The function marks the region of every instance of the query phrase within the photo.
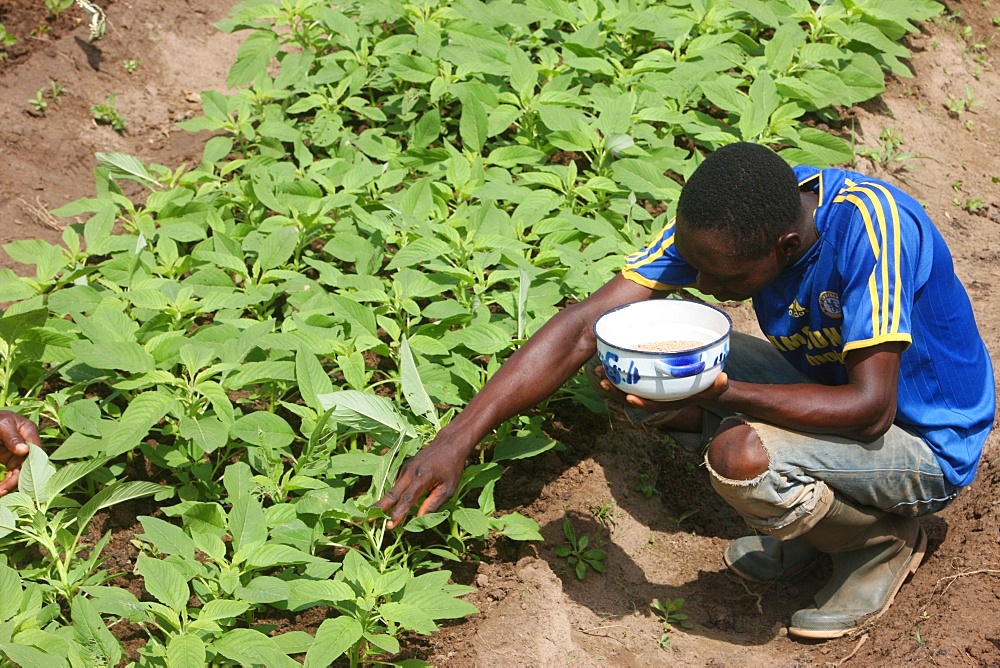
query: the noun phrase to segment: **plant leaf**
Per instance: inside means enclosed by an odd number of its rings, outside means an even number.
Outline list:
[[[168,562],[151,557],[143,553],[139,553],[134,571],[144,577],[144,587],[154,598],[172,610],[179,612],[186,609],[190,593],[187,581],[177,568]]]
[[[32,446],[27,457],[22,465],[18,486],[18,490],[30,496],[38,508],[46,508],[51,497],[48,487],[49,481],[55,473],[55,468],[51,465],[47,456],[42,448],[37,446]]]
[[[363,628],[357,620],[344,616],[328,619],[322,622],[317,630],[314,643],[306,653],[305,664],[306,668],[316,668],[330,666],[336,658],[344,654],[358,643],[363,637]]]
[[[401,341],[399,353],[400,357],[400,379],[402,392],[413,412],[424,417],[434,425],[436,431],[440,429],[437,411],[423,384],[412,354],[408,340],[405,336]]]

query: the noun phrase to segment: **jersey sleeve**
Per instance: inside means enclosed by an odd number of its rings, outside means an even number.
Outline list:
[[[667,290],[691,286],[695,284],[697,272],[677,253],[673,243],[674,235],[675,219],[671,219],[667,224],[653,239],[647,247],[628,256],[622,272],[624,277],[634,282],[655,290]]]
[[[847,207],[845,214],[852,217],[839,250],[839,270],[843,278],[843,291],[840,297],[843,316],[842,334],[844,343],[843,352],[890,342],[902,342],[906,348],[912,342],[911,321],[916,271],[915,264],[920,240],[909,211],[900,207],[890,190],[878,182],[859,182],[848,184],[835,198],[834,202]]]

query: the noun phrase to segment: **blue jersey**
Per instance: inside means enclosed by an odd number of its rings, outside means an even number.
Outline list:
[[[822,385],[846,384],[845,352],[888,342],[903,343],[895,423],[924,439],[934,451],[948,480],[959,487],[971,483],[995,414],[996,396],[991,361],[975,321],[969,297],[954,272],[952,258],[944,240],[921,206],[910,196],[887,182],[845,170],[795,167],[802,188],[818,193],[819,201],[814,218],[819,238],[806,254],[753,297],[753,305],[760,327],[771,343],[794,366]],[[647,248],[628,257],[623,274],[635,282],[657,289],[694,285],[696,273],[673,248],[673,220]]]

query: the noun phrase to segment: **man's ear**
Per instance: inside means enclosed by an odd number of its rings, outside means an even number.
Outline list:
[[[775,243],[775,255],[780,261],[784,262],[795,255],[802,243],[802,239],[798,232],[794,231],[789,231],[780,235]]]

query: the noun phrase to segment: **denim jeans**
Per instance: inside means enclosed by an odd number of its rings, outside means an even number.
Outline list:
[[[712,477],[713,487],[757,529],[776,536],[801,517],[821,510],[834,492],[862,505],[905,516],[920,516],[942,510],[961,490],[947,481],[934,454],[921,438],[895,425],[879,439],[868,443],[833,435],[803,433],[754,420],[744,415],[704,414],[705,431],[712,434],[724,420],[740,420],[755,430],[769,459],[768,470],[752,480],[730,480],[718,475],[706,462]],[[783,384],[811,381],[785,361],[767,341],[734,332],[725,370],[731,379],[748,382]]]

